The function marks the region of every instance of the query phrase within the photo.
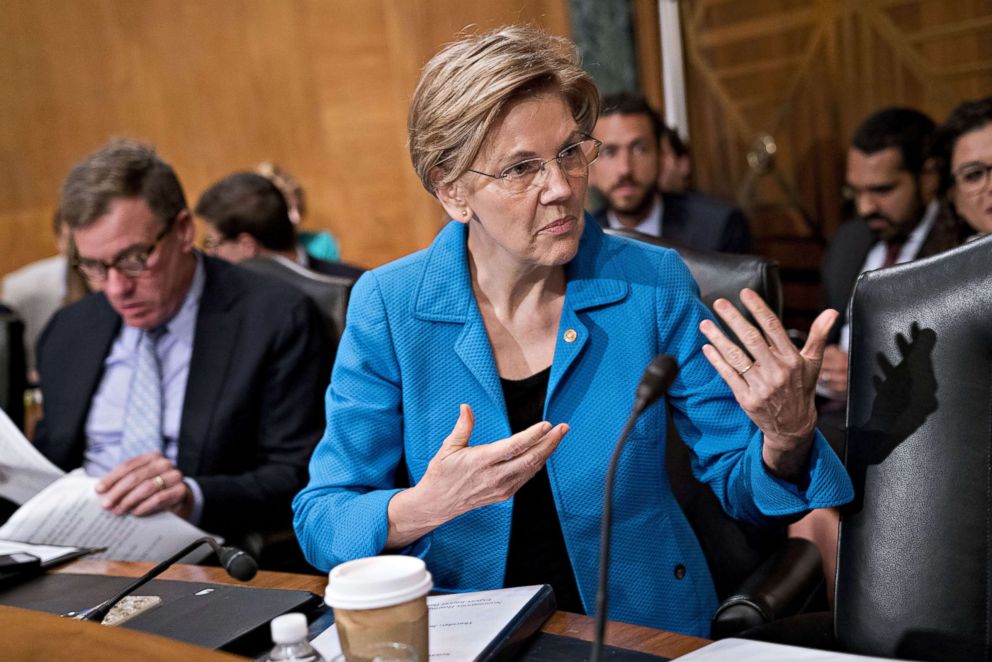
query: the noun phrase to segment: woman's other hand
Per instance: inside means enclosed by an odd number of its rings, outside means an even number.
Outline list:
[[[802,351],[795,348],[777,316],[756,293],[745,288],[741,293],[741,301],[760,326],[760,330],[748,322],[728,300],[720,299],[713,304],[717,313],[743,344],[743,349],[729,339],[712,321],[706,320],[700,324],[700,330],[711,343],[703,347],[704,355],[731,388],[739,404],[764,434],[762,453],[764,463],[774,475],[797,482],[804,474],[813,440],[817,416],[814,400],[816,383],[822,362],[828,334],[838,315],[837,311],[827,309],[815,319]]]
[[[474,424],[474,414],[467,404],[461,404],[458,421],[429,464],[424,475],[417,484],[393,497],[388,506],[389,531],[386,544],[387,550],[407,546],[444,523],[470,510],[509,499],[542,468],[569,429],[567,424],[552,425],[545,420],[507,438],[488,444],[468,446]]]

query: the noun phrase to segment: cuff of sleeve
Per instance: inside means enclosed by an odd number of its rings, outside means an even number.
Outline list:
[[[202,490],[198,484],[194,479],[186,477],[183,480],[191,492],[193,500],[193,506],[188,521],[192,524],[198,526],[202,517],[203,505],[203,495]]]
[[[762,435],[759,430],[759,443],[750,443],[748,451],[754,501],[762,514],[774,517],[791,515],[812,509],[839,506],[850,502],[854,496],[853,486],[845,468],[820,432],[816,430],[813,444],[810,453],[806,485],[805,490],[795,484],[772,475],[765,466],[762,459]]]

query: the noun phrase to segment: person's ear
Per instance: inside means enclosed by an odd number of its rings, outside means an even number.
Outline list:
[[[472,211],[468,202],[464,185],[458,181],[447,184],[440,184],[435,186],[435,194],[448,216],[454,220],[464,223],[468,222],[472,216]]]
[[[939,176],[935,159],[929,157],[924,163],[919,176],[919,180],[920,194],[923,200],[928,203],[936,196],[939,186]]]
[[[195,227],[192,214],[188,209],[183,209],[177,216],[175,220],[175,231],[179,239],[181,249],[183,253],[190,253],[193,249],[195,238]]]
[[[240,260],[245,260],[257,257],[262,252],[260,243],[251,235],[245,232],[241,232],[234,240],[238,249],[240,256]]]

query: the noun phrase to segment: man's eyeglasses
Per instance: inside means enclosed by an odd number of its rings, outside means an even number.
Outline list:
[[[470,172],[497,180],[510,193],[521,193],[540,184],[542,180],[540,175],[546,171],[547,165],[553,161],[557,161],[559,167],[566,176],[577,177],[586,175],[589,167],[599,156],[601,142],[593,138],[588,138],[563,148],[555,157],[548,159],[534,158],[521,161],[506,168],[496,175],[469,169]]]
[[[205,236],[202,242],[202,249],[204,253],[211,254],[222,245],[227,242],[232,241],[230,238],[218,235],[219,236]]]
[[[959,168],[954,174],[954,179],[957,187],[963,194],[976,194],[983,190],[989,184],[990,174],[992,171],[992,164],[973,162],[975,163],[969,163]]]
[[[160,243],[173,226],[169,224],[159,232],[152,243],[135,245],[126,249],[110,262],[106,262],[90,258],[78,257],[74,258],[74,265],[84,277],[93,281],[102,281],[106,279],[109,271],[112,267],[122,275],[130,278],[137,277],[147,270],[147,262],[154,253]]]

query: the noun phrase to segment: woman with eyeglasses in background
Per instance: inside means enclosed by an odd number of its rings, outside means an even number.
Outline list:
[[[940,174],[940,188],[949,212],[949,218],[961,240],[992,234],[992,135],[992,96],[979,100],[963,102],[955,108],[938,131],[938,166]]]
[[[594,612],[599,534],[605,470],[645,367],[656,353],[673,355],[681,369],[666,398],[681,436],[693,451],[695,467],[732,515],[758,524],[849,501],[853,491],[844,469],[815,428],[813,390],[827,332],[836,314],[833,310],[817,318],[804,351],[795,350],[777,319],[753,291],[742,295],[746,306],[762,321],[764,333],[750,326],[726,300],[716,307],[746,345],[747,354],[717,330],[682,260],[671,250],[606,235],[583,211],[589,165],[598,157],[600,142],[590,136],[599,111],[599,94],[569,42],[529,27],[510,27],[450,44],[425,65],[409,113],[409,148],[416,173],[452,219],[429,248],[367,273],[356,283],[326,402],[328,426],[310,464],[310,484],[294,499],[295,529],[308,560],[323,571],[346,560],[388,552],[424,557],[438,589],[473,590],[545,583],[553,585],[560,610]],[[610,618],[697,635],[707,634],[717,599],[703,554],[668,485],[664,462],[667,407],[659,401],[638,419],[620,464],[615,495]]]

